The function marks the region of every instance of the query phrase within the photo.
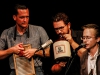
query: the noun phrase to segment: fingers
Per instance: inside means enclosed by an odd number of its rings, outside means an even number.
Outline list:
[[[20,52],[20,50],[18,50],[16,54],[19,54]]]
[[[69,33],[68,34],[64,34],[63,37],[68,41],[72,40],[71,31],[71,29],[69,29]]]
[[[26,50],[27,51],[23,51],[23,56],[27,58],[31,58],[32,54],[31,55],[30,51]]]
[[[23,45],[23,43],[20,43],[18,44],[13,47],[11,48],[13,48],[13,52],[17,54],[21,54],[19,53],[24,50]]]
[[[59,65],[63,67],[65,67],[67,62],[60,62]]]
[[[18,43],[19,47],[23,48],[23,43],[19,43],[19,45]]]
[[[23,45],[21,44],[19,44],[19,47],[23,48]]]
[[[71,36],[71,29],[69,29],[69,33]]]

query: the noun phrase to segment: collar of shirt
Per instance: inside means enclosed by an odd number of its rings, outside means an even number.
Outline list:
[[[88,55],[88,64],[87,62],[88,66],[88,75],[90,72],[92,68],[93,70],[93,75],[96,75],[96,61],[98,54],[98,48],[96,52],[94,55],[95,56],[91,56],[89,52]]]

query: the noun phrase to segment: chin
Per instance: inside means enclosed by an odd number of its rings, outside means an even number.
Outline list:
[[[27,28],[29,26],[27,25],[22,25],[23,28]]]
[[[89,49],[89,46],[87,45],[84,47],[87,49]]]
[[[88,49],[90,48],[86,47],[84,48]]]

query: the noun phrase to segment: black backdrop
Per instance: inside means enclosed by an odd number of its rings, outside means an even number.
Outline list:
[[[75,0],[77,1],[65,0],[67,1],[63,0],[45,0],[47,1],[39,0],[4,0],[0,0],[0,16],[1,14],[0,19],[1,17],[0,22],[0,34],[4,29],[14,25],[14,22],[12,18],[12,10],[13,6],[17,3],[21,3],[25,4],[29,7],[30,11],[30,21],[29,23],[43,26],[51,37],[51,32],[53,32],[52,29],[53,31],[51,19],[53,15],[54,15],[58,12],[65,12],[69,17],[72,24],[72,28],[75,29],[80,29],[81,26],[88,23],[93,23],[100,24],[99,21],[100,14],[99,14],[100,12],[99,11],[100,7],[99,2],[95,1],[91,0],[93,1],[79,1]]]
[[[29,7],[30,11],[30,22],[28,23],[33,24],[39,25],[44,27],[51,39],[53,39],[53,35],[55,35],[53,29],[51,20],[52,16],[56,14],[58,12],[65,12],[69,17],[72,24],[72,28],[75,29],[79,30],[80,29],[82,25],[89,23],[95,23],[99,25],[100,24],[99,21],[100,14],[99,14],[100,9],[100,5],[98,1],[94,0],[90,1],[84,1],[72,0],[74,1],[68,0],[70,1],[66,0],[67,1],[63,0],[44,0],[46,1],[42,0],[0,0],[0,33],[5,29],[9,27],[14,25],[14,22],[12,18],[12,9],[14,5],[14,4],[18,3],[22,3],[25,4]],[[6,60],[0,60],[0,70],[1,74],[0,75],[4,75],[8,73],[10,73],[4,68],[7,68],[8,67],[6,63]]]

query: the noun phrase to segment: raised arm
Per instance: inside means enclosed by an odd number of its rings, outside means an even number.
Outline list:
[[[69,30],[69,34],[66,34],[62,35],[66,38],[67,42],[68,40],[71,46],[72,46],[73,50],[77,50],[75,49],[79,47],[79,44],[74,41],[71,35],[71,30]],[[80,58],[82,54],[86,49],[84,48],[80,48],[77,53]]]

